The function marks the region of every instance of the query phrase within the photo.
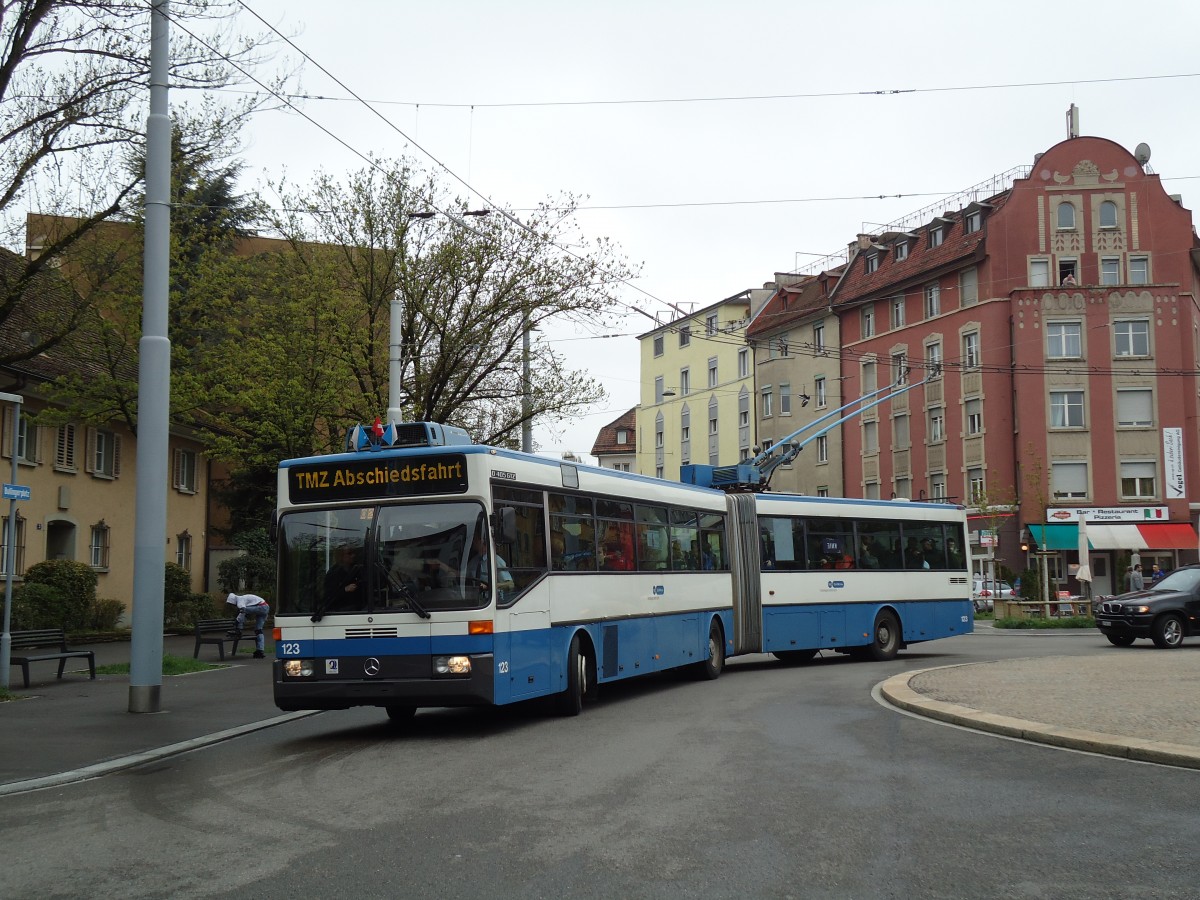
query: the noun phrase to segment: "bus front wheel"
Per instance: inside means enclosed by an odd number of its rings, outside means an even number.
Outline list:
[[[873,630],[873,639],[868,648],[869,655],[874,661],[886,661],[894,659],[898,653],[901,635],[899,622],[895,614],[888,610],[883,610],[876,617]]]

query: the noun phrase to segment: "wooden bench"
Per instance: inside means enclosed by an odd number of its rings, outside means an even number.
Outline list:
[[[30,685],[29,663],[48,660],[59,660],[57,679],[62,679],[66,662],[70,658],[87,658],[92,681],[96,678],[94,652],[90,650],[72,650],[67,645],[64,628],[19,631],[11,633],[10,658],[11,665],[21,665],[23,673],[24,686],[27,690]],[[18,654],[14,651],[56,646],[57,650],[33,654]]]
[[[225,643],[231,643],[231,655],[236,657],[239,641],[248,640],[253,644],[255,636],[253,629],[243,633],[236,633],[237,623],[235,617],[225,619],[211,619],[198,621],[195,627],[195,641],[194,658],[197,658],[202,644],[212,644],[217,645],[221,661],[225,659]]]

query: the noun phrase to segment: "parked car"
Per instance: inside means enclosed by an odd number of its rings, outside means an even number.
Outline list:
[[[978,576],[973,579],[972,592],[972,598],[976,611],[992,611],[995,599],[1010,600],[1015,599],[1015,592],[1012,586],[1001,580],[987,580]]]
[[[1200,634],[1200,564],[1177,568],[1160,581],[1144,589],[1105,599],[1099,604],[1096,614],[1096,624],[1109,642],[1117,646],[1130,646],[1137,638],[1150,638],[1158,648],[1178,648],[1186,636]]]

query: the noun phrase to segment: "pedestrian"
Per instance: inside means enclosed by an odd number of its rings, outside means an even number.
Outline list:
[[[1151,579],[1151,583],[1155,584],[1162,580],[1167,574],[1162,570],[1158,564],[1152,564]]]
[[[1127,570],[1125,581],[1126,581],[1126,588],[1127,592],[1132,592],[1144,590],[1144,579],[1141,570],[1141,565],[1137,564]]]
[[[234,606],[237,610],[235,631],[231,632],[229,636],[241,638],[247,616],[253,616],[255,621],[255,648],[254,658],[265,658],[265,644],[264,629],[266,620],[270,612],[270,607],[265,599],[257,595],[250,593],[240,595],[232,592],[227,595],[226,604]]]

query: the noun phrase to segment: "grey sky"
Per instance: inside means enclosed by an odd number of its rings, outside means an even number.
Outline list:
[[[390,119],[397,131],[355,102],[308,100],[303,111],[362,153],[424,157],[398,130],[481,193],[520,210],[563,191],[587,196],[583,206],[698,205],[582,210],[578,218],[585,235],[611,237],[643,269],[638,288],[622,288],[621,299],[653,316],[669,303],[707,305],[812,259],[845,246],[865,224],[891,221],[1018,165],[1065,137],[1064,113],[1072,102],[1081,108],[1081,132],[1110,138],[1132,150],[1141,141],[1152,147],[1151,165],[1187,206],[1200,185],[1200,71],[1191,37],[1200,32],[1200,4],[1183,0],[971,3],[655,2],[390,2],[383,0],[245,0],[247,6],[291,34],[300,48]],[[563,429],[534,429],[542,450],[588,452],[598,429],[638,401],[638,343],[631,337],[560,342],[572,365],[589,371],[609,388],[609,400]],[[363,161],[301,117],[283,112],[263,114],[244,135],[251,177],[282,172],[300,182],[318,166],[336,174],[363,166]],[[308,62],[302,79],[305,93],[341,98],[347,93]],[[619,333],[634,335],[653,326],[648,316],[632,313]],[[262,27],[243,11],[246,31]],[[563,330],[554,339],[583,337]]]

